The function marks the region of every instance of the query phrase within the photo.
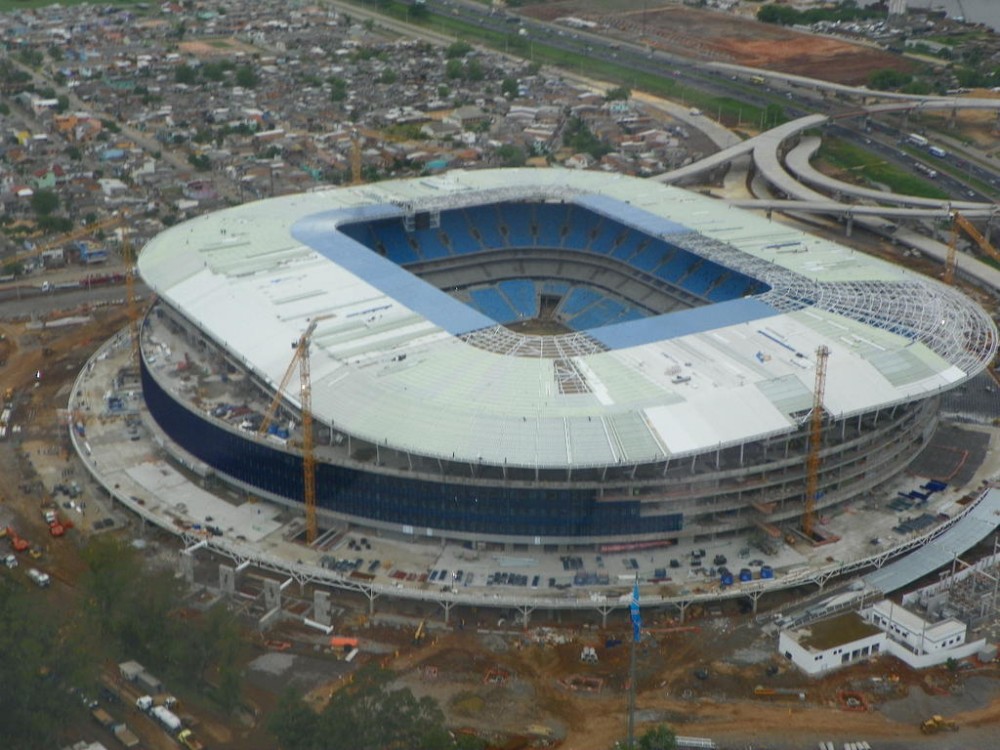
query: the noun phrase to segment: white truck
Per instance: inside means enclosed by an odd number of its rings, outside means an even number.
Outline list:
[[[29,568],[26,572],[28,577],[37,585],[42,588],[47,587],[50,585],[51,580],[49,575],[34,568]]]
[[[164,729],[174,736],[178,734],[183,727],[183,724],[179,717],[164,706],[153,706],[150,710],[150,715],[158,721]]]

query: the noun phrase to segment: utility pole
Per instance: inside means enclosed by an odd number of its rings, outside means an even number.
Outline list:
[[[638,574],[636,574],[630,608],[630,617],[633,630],[633,636],[631,644],[630,659],[627,722],[627,750],[634,750],[634,724],[636,681],[636,645],[641,637],[641,619],[639,605],[639,593]]]

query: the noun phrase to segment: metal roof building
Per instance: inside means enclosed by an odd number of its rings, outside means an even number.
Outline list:
[[[331,514],[407,533],[535,541],[643,540],[772,524],[801,513],[803,434],[811,407],[817,347],[830,349],[825,394],[824,503],[836,503],[900,471],[935,425],[935,397],[980,372],[996,351],[996,331],[989,316],[959,292],[888,263],[682,190],[626,177],[564,170],[484,170],[301,194],[240,206],[174,226],[144,247],[138,269],[162,302],[143,330],[144,385],[153,415],[173,438],[227,479],[292,503],[297,495],[294,467],[282,483],[235,466],[260,450],[297,455],[294,445],[277,447],[210,415],[168,373],[178,352],[227,363],[235,382],[245,378],[265,404],[288,368],[292,343],[315,320],[310,358],[313,415],[321,429],[320,503]],[[375,512],[360,493],[350,503],[344,494],[361,475],[387,507]],[[201,445],[206,425],[227,435],[228,459]],[[542,503],[544,518],[509,525]],[[292,392],[286,400],[294,434],[298,401]],[[155,324],[169,319],[171,334]]]

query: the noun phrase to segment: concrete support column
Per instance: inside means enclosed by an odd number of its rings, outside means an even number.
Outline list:
[[[690,602],[682,601],[677,603],[679,611],[679,621],[682,625],[685,621],[686,609],[690,606]]]
[[[845,236],[849,238],[852,236],[853,228],[853,214],[848,213],[846,217]]]
[[[313,612],[312,619],[325,626],[330,626],[332,620],[331,616],[330,595],[329,591],[317,590],[314,593]]]
[[[444,610],[444,621],[447,626],[449,624],[450,616],[450,610],[454,607],[455,603],[449,600],[445,600],[437,602]]]
[[[194,558],[190,555],[183,553],[179,555],[179,572],[184,581],[189,585],[193,584],[194,580]]]
[[[264,596],[265,607],[269,610],[276,609],[280,609],[281,605],[281,584],[277,581],[269,579],[265,579],[263,592]]]
[[[517,608],[519,612],[522,616],[523,625],[524,629],[528,628],[530,620],[530,614],[534,611],[534,607],[526,605],[522,605]]]
[[[234,567],[224,564],[219,564],[219,588],[224,595],[231,596],[235,595],[236,583],[236,572]]]

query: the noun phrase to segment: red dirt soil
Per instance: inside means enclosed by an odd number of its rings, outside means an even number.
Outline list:
[[[803,33],[772,24],[761,23],[749,17],[671,5],[658,8],[644,8],[637,2],[616,2],[613,10],[600,0],[568,0],[520,8],[523,14],[549,22],[568,15],[599,23],[598,33],[680,54],[694,59],[731,63],[791,73],[844,84],[864,84],[872,71],[885,68],[908,71],[914,67],[910,61],[879,49],[828,37]]]

